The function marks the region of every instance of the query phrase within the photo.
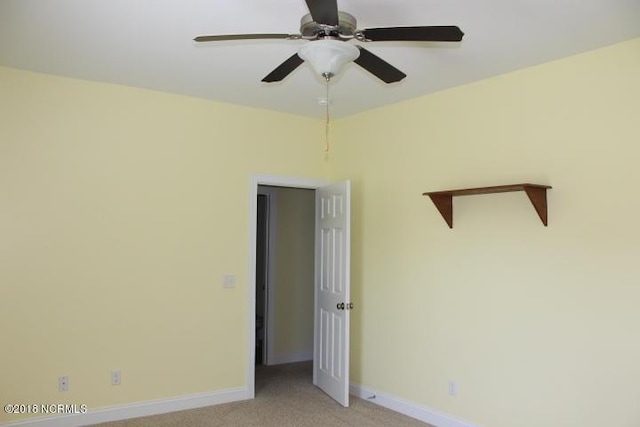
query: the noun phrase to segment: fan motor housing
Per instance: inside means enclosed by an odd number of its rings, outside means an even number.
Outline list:
[[[319,35],[330,36],[342,36],[348,38],[354,37],[357,26],[357,22],[355,17],[349,13],[338,11],[339,22],[337,27],[335,27],[319,24],[315,22],[310,14],[304,15],[301,19],[300,32],[303,37],[315,37]]]

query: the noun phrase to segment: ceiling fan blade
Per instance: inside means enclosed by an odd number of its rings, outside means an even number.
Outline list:
[[[281,64],[265,77],[261,80],[268,83],[281,81],[286,77],[299,66],[305,61],[296,53]]]
[[[412,27],[392,27],[365,29],[360,32],[365,37],[366,41],[425,41],[448,42],[457,42],[461,41],[464,34],[458,26],[416,26]]]
[[[386,83],[391,83],[399,81],[405,78],[406,74],[394,67],[390,64],[361,46],[357,46],[360,50],[360,56],[353,61],[366,70]]]
[[[214,35],[196,36],[193,40],[197,42],[223,41],[238,40],[265,39],[298,39],[302,37],[300,35],[284,34],[237,34],[233,35]]]
[[[310,12],[314,22],[331,26],[337,26],[339,23],[337,0],[306,0],[306,3]]]

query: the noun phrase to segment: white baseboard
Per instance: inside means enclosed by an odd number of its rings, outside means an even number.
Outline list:
[[[267,359],[268,366],[275,365],[300,362],[313,360],[313,351],[309,352],[295,353],[289,354],[275,355]]]
[[[9,423],[0,423],[0,427],[79,427],[87,425],[160,414],[191,409],[249,399],[248,390],[243,387],[233,389],[182,396],[171,398],[130,404],[93,410],[89,408],[88,413],[35,418]],[[355,396],[411,417],[438,427],[481,427],[417,404],[355,384],[350,384],[350,393]],[[312,360],[306,353],[301,353],[295,357],[282,358],[280,363],[289,363],[301,361]]]
[[[481,427],[431,409],[388,394],[381,393],[357,384],[350,384],[350,394],[373,403],[432,425],[436,427]]]
[[[0,423],[0,427],[77,427],[100,423],[154,415],[197,408],[231,402],[249,399],[247,388],[243,387],[219,391],[194,394],[165,399],[142,402],[92,410],[91,408],[84,414],[65,415],[42,417],[7,423]]]

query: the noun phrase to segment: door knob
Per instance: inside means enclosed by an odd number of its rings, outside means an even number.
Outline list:
[[[340,310],[344,310],[345,308],[345,304],[343,301],[342,303],[338,303],[337,305],[337,309]]]

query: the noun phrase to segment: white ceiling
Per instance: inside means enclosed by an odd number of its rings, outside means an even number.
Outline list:
[[[299,33],[299,19],[308,12],[304,0],[0,0],[0,65],[71,77],[152,89],[321,118],[325,109],[317,104],[325,90],[323,80],[305,63],[280,83],[262,83],[261,79],[308,41],[269,40],[220,42],[195,44],[192,39],[195,35],[249,33]],[[332,80],[331,97],[332,116],[340,117],[626,40],[640,36],[640,0],[338,0],[339,9],[355,15],[360,29],[384,26],[457,25],[466,33],[462,43],[371,42],[364,46],[406,73],[408,77],[398,83],[386,85],[355,64],[348,64],[339,76]]]

